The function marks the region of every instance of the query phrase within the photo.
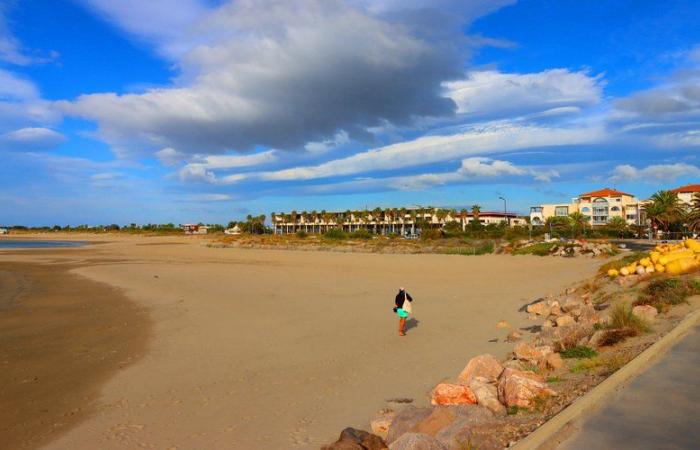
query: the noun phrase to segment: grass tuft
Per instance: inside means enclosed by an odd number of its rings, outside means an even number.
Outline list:
[[[585,346],[578,346],[567,349],[560,352],[561,357],[569,359],[574,358],[592,358],[598,355],[596,351],[589,347]]]
[[[687,297],[694,295],[700,294],[700,281],[695,279],[681,278],[664,278],[651,281],[642,291],[634,305],[650,305],[655,307],[659,312],[663,312],[667,310],[672,306],[687,303]]]
[[[642,319],[632,314],[632,307],[623,301],[613,307],[610,317],[610,328],[617,329],[625,329],[625,328],[633,330],[638,334],[644,333],[650,331],[650,327],[648,323]]]
[[[520,248],[513,251],[513,255],[526,255],[530,254],[540,256],[545,256],[549,255],[552,248],[561,244],[553,242],[549,243],[545,242],[541,242],[525,247]]]

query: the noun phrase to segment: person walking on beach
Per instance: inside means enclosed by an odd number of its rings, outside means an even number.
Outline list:
[[[412,312],[412,307],[411,303],[413,300],[411,296],[405,291],[404,287],[400,287],[398,293],[395,298],[395,306],[393,309],[396,313],[399,318],[399,336],[405,336],[405,330],[406,320]]]

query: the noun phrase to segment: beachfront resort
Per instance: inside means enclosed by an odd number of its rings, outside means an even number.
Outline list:
[[[490,211],[481,211],[477,204],[469,209],[423,208],[376,208],[372,210],[336,212],[321,211],[280,213],[271,213],[272,232],[278,235],[298,233],[322,234],[332,229],[339,229],[345,232],[353,232],[361,230],[380,235],[389,235],[414,236],[424,229],[454,226],[464,231],[470,224],[477,223],[483,226],[505,224],[510,227],[536,226],[544,226],[550,218],[569,217],[573,214],[580,214],[591,227],[604,227],[617,218],[623,219],[628,226],[648,226],[645,208],[652,200],[639,200],[635,195],[607,187],[598,190],[583,193],[567,202],[535,205],[530,208],[529,216],[522,216],[506,210],[502,212]],[[669,190],[677,196],[680,204],[690,206],[694,195],[700,192],[700,184],[691,184]]]

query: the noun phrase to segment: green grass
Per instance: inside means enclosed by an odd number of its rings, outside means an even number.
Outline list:
[[[548,377],[546,380],[547,383],[558,383],[563,382],[563,379],[557,376],[551,376],[553,377]]]
[[[649,257],[649,252],[633,252],[619,259],[604,264],[599,268],[598,273],[601,275],[607,275],[608,270],[613,269],[618,270],[627,265],[635,261],[637,261],[643,258]]]
[[[342,240],[347,238],[347,232],[346,234],[343,230],[336,228],[332,228],[322,235],[324,239],[335,240]]]
[[[589,347],[585,346],[577,346],[567,349],[563,350],[560,354],[562,358],[570,359],[575,358],[592,358],[598,355],[596,351]]]
[[[367,230],[363,229],[358,229],[358,230],[351,232],[348,236],[352,239],[356,239],[367,240],[372,239],[373,235],[372,233]]]
[[[465,256],[490,254],[494,252],[494,246],[493,242],[488,242],[477,246],[467,247],[449,248],[445,249],[442,253],[448,254],[465,255]]]
[[[527,408],[521,407],[515,405],[508,407],[508,415],[516,415],[520,413],[525,413],[531,411]]]
[[[580,373],[588,371],[604,365],[604,361],[599,357],[594,357],[596,358],[584,359],[579,361],[571,367],[570,371],[573,373]]]
[[[613,308],[610,315],[610,319],[609,328],[618,329],[631,329],[638,333],[644,333],[650,331],[650,327],[648,323],[642,319],[632,314],[632,307],[625,302],[621,302],[616,305]]]
[[[683,278],[663,278],[651,281],[642,291],[637,299],[634,303],[636,305],[649,305],[653,306],[660,312],[667,310],[672,306],[687,303],[687,297],[698,294],[700,294],[700,281],[695,279]]]
[[[554,242],[549,243],[545,242],[539,243],[517,249],[512,253],[515,255],[526,255],[530,254],[540,256],[545,256],[549,255],[552,248],[561,244]]]

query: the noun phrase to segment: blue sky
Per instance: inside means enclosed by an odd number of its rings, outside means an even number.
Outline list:
[[[498,196],[508,197],[509,207],[525,214],[531,205],[568,199],[582,192],[610,185],[645,199],[656,190],[700,181],[700,34],[698,1],[686,1],[468,0],[151,0],[9,1],[0,2],[0,224],[48,225],[147,222],[226,222],[252,214],[294,210],[334,210],[421,205],[460,207],[480,204],[483,210],[502,208]]]

